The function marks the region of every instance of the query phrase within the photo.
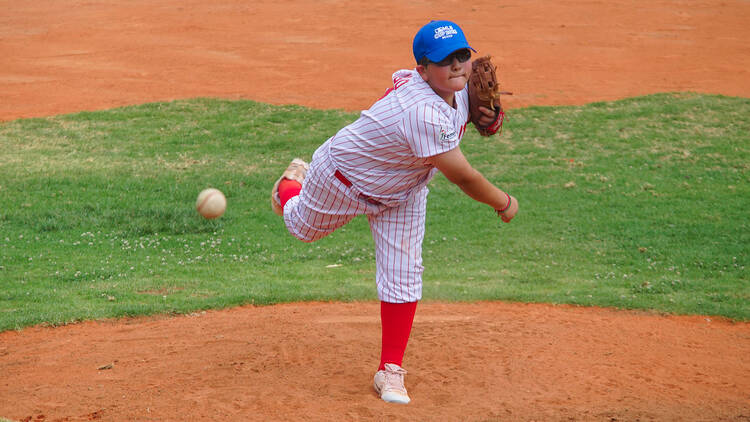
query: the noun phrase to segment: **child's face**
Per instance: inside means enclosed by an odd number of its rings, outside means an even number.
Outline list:
[[[463,63],[453,56],[451,63],[445,66],[440,66],[434,63],[430,63],[425,66],[417,66],[417,69],[422,77],[433,89],[438,95],[445,99],[449,98],[452,100],[454,93],[461,90],[465,87],[471,72],[471,63],[468,59]]]

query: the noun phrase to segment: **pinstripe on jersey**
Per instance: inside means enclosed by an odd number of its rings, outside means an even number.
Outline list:
[[[427,184],[437,170],[427,163],[428,157],[452,150],[459,145],[468,121],[468,97],[466,88],[455,94],[456,108],[451,107],[424,82],[416,71],[401,70],[393,74],[394,86],[355,122],[344,128],[317,149],[299,195],[289,200],[284,207],[284,219],[289,232],[303,241],[312,242],[331,233],[358,215],[367,215],[376,248],[376,283],[380,300],[395,303],[412,302],[422,299],[422,246],[425,224]],[[349,187],[333,175],[337,169],[352,183]]]
[[[331,158],[335,166],[364,194],[386,202],[405,200],[409,195],[427,184],[435,172],[426,162],[426,158],[448,151],[458,146],[469,117],[467,88],[455,94],[456,108],[450,106],[434,92],[415,70],[402,70],[393,74],[394,88],[368,110],[362,112],[360,118],[337,133],[330,141]]]

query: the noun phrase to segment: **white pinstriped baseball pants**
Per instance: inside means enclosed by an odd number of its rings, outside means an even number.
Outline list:
[[[284,206],[284,220],[289,232],[297,238],[305,242],[312,242],[322,238],[346,224],[358,215],[367,215],[376,248],[376,282],[379,300],[391,303],[402,303],[422,300],[422,243],[424,239],[427,189],[423,188],[406,201],[396,206],[389,206],[373,203],[352,187],[347,186],[334,176],[335,169],[328,157],[327,143],[323,145],[314,155],[299,195],[289,200]]]

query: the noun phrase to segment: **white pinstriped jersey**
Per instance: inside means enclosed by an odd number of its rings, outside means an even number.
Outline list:
[[[419,301],[422,296],[422,246],[425,230],[426,203],[428,191],[427,184],[436,172],[435,168],[427,163],[427,158],[457,148],[464,133],[468,119],[468,93],[466,89],[455,93],[455,109],[437,95],[415,70],[401,70],[393,74],[394,86],[356,121],[344,128],[318,148],[314,154],[300,193],[284,205],[284,220],[289,232],[304,242],[313,242],[326,236],[346,224],[358,215],[367,215],[375,245],[376,255],[376,283],[380,300],[393,303]],[[337,169],[351,183],[346,183],[336,176]]]
[[[358,120],[340,130],[337,134],[327,141],[330,145],[330,158],[337,169],[363,194],[386,203],[402,202],[413,193],[426,186],[437,170],[427,163],[427,158],[453,149],[459,145],[469,119],[468,92],[466,88],[455,94],[455,109],[446,103],[420,76],[416,70],[400,70],[393,74],[393,87],[369,109],[362,112]]]

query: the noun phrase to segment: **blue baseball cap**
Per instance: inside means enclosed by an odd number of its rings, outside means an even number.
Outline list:
[[[442,60],[454,51],[466,48],[476,52],[468,43],[464,34],[460,27],[454,22],[442,20],[440,21],[433,20],[421,28],[416,35],[413,42],[413,51],[415,59],[417,63],[424,57],[433,62],[438,62]]]

